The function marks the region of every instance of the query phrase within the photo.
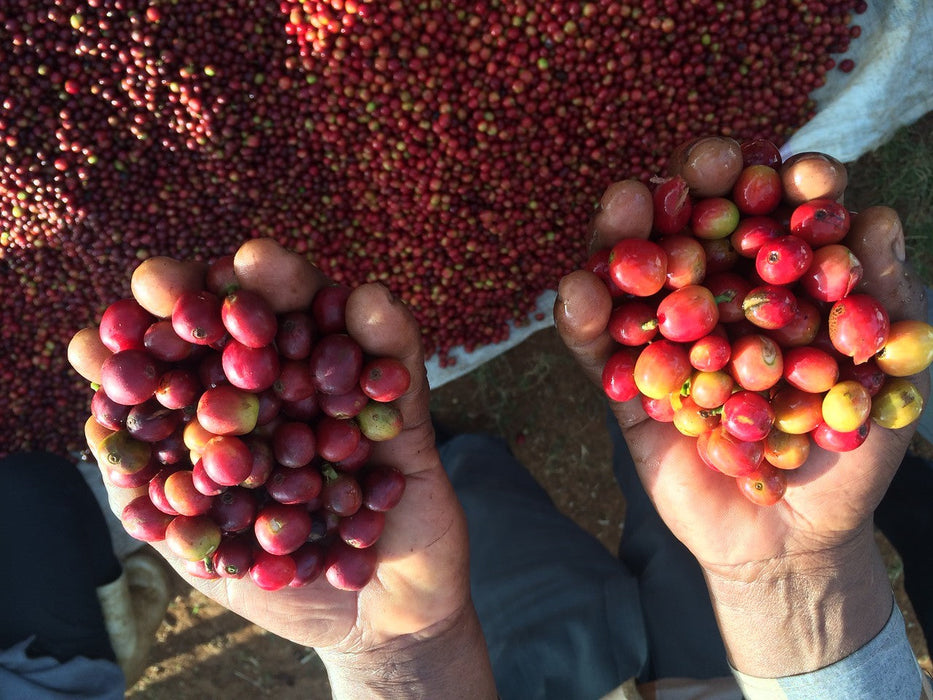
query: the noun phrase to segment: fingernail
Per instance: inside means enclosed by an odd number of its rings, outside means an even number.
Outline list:
[[[902,229],[896,233],[892,241],[892,250],[895,257],[899,262],[904,262],[906,258],[906,246],[903,231]]]
[[[554,312],[556,318],[558,309],[562,315],[565,316],[567,315],[567,301],[558,294],[555,299]]]

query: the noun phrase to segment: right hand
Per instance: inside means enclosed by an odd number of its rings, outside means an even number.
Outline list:
[[[355,666],[382,673],[396,664],[395,672],[403,676],[405,657],[420,655],[419,644],[429,658],[432,640],[466,633],[478,654],[474,674],[486,671],[485,651],[470,599],[465,519],[434,446],[434,433],[429,414],[429,395],[419,328],[407,307],[380,284],[367,284],[353,290],[347,305],[347,330],[369,354],[398,358],[411,373],[411,386],[396,403],[403,415],[404,429],[395,439],[376,444],[371,461],[397,467],[407,476],[406,492],[398,506],[388,513],[385,529],[378,543],[378,566],[372,579],[359,593],[334,589],[323,577],[304,587],[265,592],[247,578],[206,580],[186,574],[184,564],[171,554],[163,541],[153,545],[191,585],[227,608],[262,627],[294,642],[316,648],[329,667],[334,684],[345,660],[353,666],[346,672],[353,676]],[[327,283],[322,272],[310,264],[291,266],[297,279],[281,281],[317,289]],[[138,492],[107,485],[112,507],[117,514]],[[278,262],[260,258],[254,262],[258,269]],[[471,657],[465,644],[462,657]],[[269,274],[281,274],[279,267]],[[77,358],[79,364],[88,358]]]
[[[812,670],[843,657],[876,635],[891,611],[891,591],[873,539],[872,515],[900,464],[915,427],[891,430],[874,425],[866,441],[856,452],[832,453],[813,446],[807,463],[789,474],[785,498],[769,508],[755,505],[739,492],[734,481],[708,468],[697,455],[694,438],[685,437],[671,424],[650,420],[638,399],[611,404],[647,492],[664,521],[698,560],[704,570],[732,663],[739,669],[760,676],[776,676]],[[865,272],[862,288],[884,303],[892,319],[925,319],[926,301],[923,286],[903,263],[903,230],[894,211],[877,206],[856,216],[847,242],[864,264]],[[606,330],[612,303],[605,284],[592,273],[578,269],[561,280],[555,305],[556,326],[566,345],[593,381],[599,383],[604,363],[617,347]],[[650,233],[630,230],[631,217],[620,216],[633,201],[628,189],[616,187],[607,192],[617,225],[597,227],[592,249],[609,248],[620,237]],[[914,378],[925,400],[930,391],[927,372]]]

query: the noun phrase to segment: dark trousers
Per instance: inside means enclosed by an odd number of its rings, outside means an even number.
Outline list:
[[[27,652],[35,656],[51,656],[63,662],[76,656],[115,660],[96,593],[97,587],[116,580],[121,571],[100,506],[76,466],[62,458],[42,453],[16,453],[0,461],[0,553],[3,563],[0,584],[0,648],[6,649],[30,637],[35,637]]]
[[[933,464],[909,453],[901,465],[875,514],[875,523],[892,544],[902,558],[904,569],[904,586],[925,636],[929,643],[933,644],[933,543]]]
[[[678,677],[708,678],[730,675],[724,648],[714,620],[707,590],[697,563],[657,516],[635,473],[634,466],[617,425],[610,421],[614,445],[613,469],[627,499],[626,517],[618,559],[597,540],[559,512],[548,495],[511,453],[503,440],[489,435],[459,435],[441,446],[441,458],[467,515],[470,543],[470,570],[472,594],[489,647],[499,692],[503,700],[542,698],[585,700],[598,698],[633,676],[643,680]]]

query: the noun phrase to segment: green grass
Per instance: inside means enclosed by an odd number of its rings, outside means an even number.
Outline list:
[[[933,112],[911,125],[899,130],[892,139],[876,150],[865,155],[854,163],[848,165],[850,181],[846,196],[846,205],[855,210],[881,204],[892,207],[899,213],[904,227],[909,260],[928,286],[933,286]]]

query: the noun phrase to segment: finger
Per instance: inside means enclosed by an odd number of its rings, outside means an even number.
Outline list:
[[[603,282],[594,274],[583,270],[577,270],[567,275],[560,281],[554,307],[554,318],[556,327],[561,338],[574,358],[591,380],[600,387],[603,367],[618,346],[608,333],[607,327],[612,308],[612,301],[608,290]],[[623,429],[645,419],[646,415],[639,400],[636,398],[623,403],[611,402],[612,408]]]
[[[409,388],[395,403],[401,411],[404,428],[396,438],[375,444],[372,461],[395,466],[408,476],[402,502],[387,514],[386,525],[378,545],[381,563],[377,576],[379,585],[388,590],[406,590],[415,579],[423,586],[421,596],[434,601],[427,609],[440,610],[449,608],[452,600],[461,600],[467,595],[468,577],[459,576],[453,584],[446,580],[450,571],[460,571],[466,538],[465,525],[452,488],[443,469],[434,441],[434,432],[429,413],[429,394],[420,329],[408,307],[380,284],[374,283],[355,288],[347,301],[347,329],[368,354],[399,359],[412,375]],[[387,616],[388,623],[400,634],[420,629],[422,611],[408,606]],[[374,595],[380,588],[374,587],[368,592]]]
[[[318,290],[327,284],[327,277],[305,257],[286,249],[272,238],[251,239],[242,244],[234,255],[234,269],[238,282],[243,288],[259,293],[266,299],[276,314],[307,309]]]
[[[923,284],[905,262],[906,252],[903,227],[899,217],[893,209],[883,206],[874,206],[854,215],[846,243],[863,266],[863,277],[858,290],[870,294],[883,304],[892,320],[911,319],[926,320],[926,292]]]
[[[101,341],[98,329],[94,327],[87,327],[77,331],[70,341],[67,350],[67,358],[73,369],[84,378],[93,383],[101,384],[101,370],[104,360],[112,354],[110,350]]]
[[[131,289],[133,296],[142,307],[159,318],[170,318],[176,301],[183,293],[200,291],[204,286],[206,264],[193,261],[181,261],[165,256],[157,256],[145,260],[134,269],[131,278]]]
[[[616,182],[609,185],[601,197],[597,211],[592,220],[589,247],[590,253],[605,248],[611,248],[614,243],[624,238],[648,238],[653,224],[653,202],[650,190],[640,181],[630,179]]]
[[[377,457],[401,469],[406,473],[439,465],[434,448],[434,435],[429,413],[429,390],[419,327],[408,307],[381,284],[369,283],[354,289],[347,302],[346,319],[348,331],[368,355],[395,358],[404,364],[410,375],[411,381],[407,391],[394,402],[402,413],[403,431],[397,438],[376,445]]]

